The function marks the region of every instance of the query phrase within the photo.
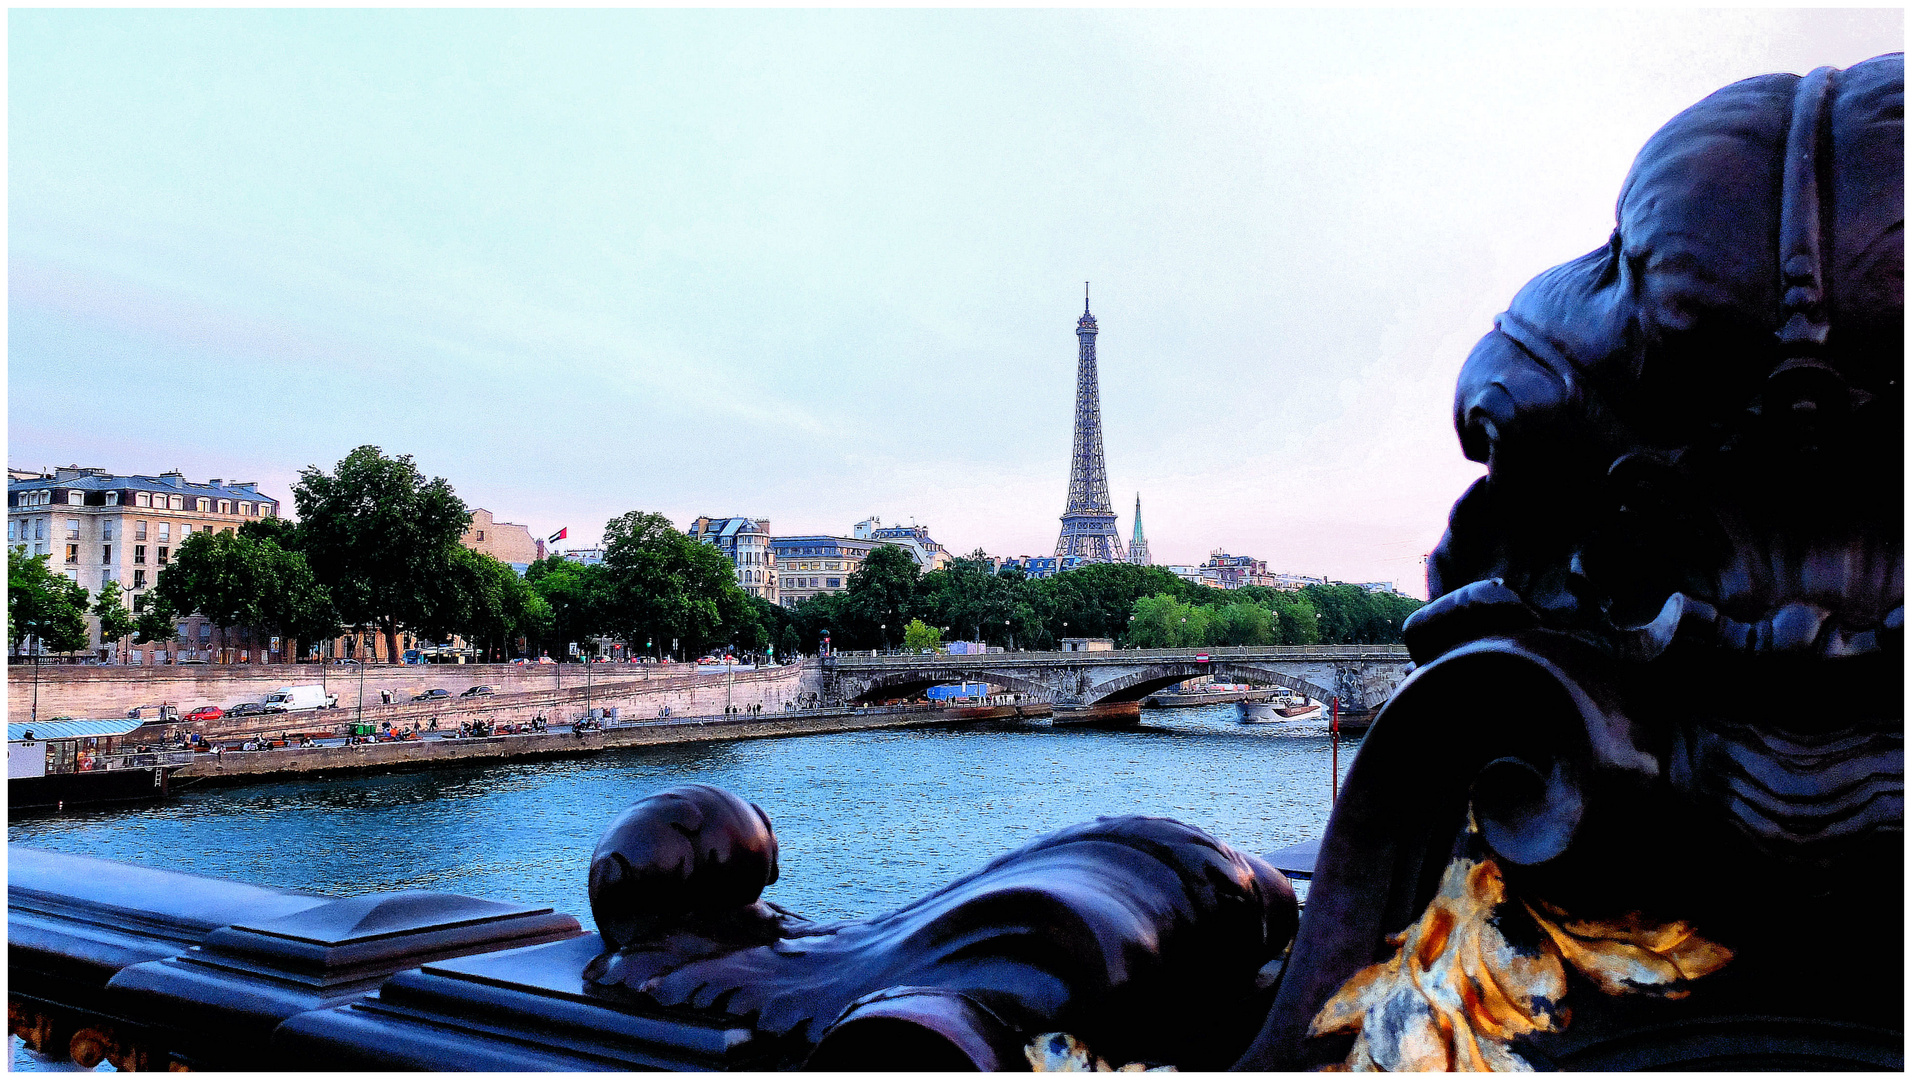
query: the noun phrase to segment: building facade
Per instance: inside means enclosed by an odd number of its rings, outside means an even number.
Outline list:
[[[771,550],[779,575],[779,604],[790,608],[815,596],[841,592],[846,588],[849,576],[859,569],[872,550],[884,543],[874,540],[817,535],[807,536],[775,537],[770,540]]]
[[[460,543],[471,550],[490,555],[509,566],[520,576],[524,575],[530,563],[540,558],[542,549],[541,542],[532,537],[527,527],[522,525],[496,521],[493,512],[483,508],[474,509],[467,528],[460,538]]]
[[[856,524],[852,531],[853,538],[889,543],[906,549],[911,553],[921,572],[926,573],[946,567],[952,558],[942,545],[930,538],[927,526],[917,525],[884,527],[879,518],[872,517]]]
[[[1027,578],[1046,578],[1067,570],[1105,560],[1070,555],[1060,556],[1024,556],[1002,558],[997,571],[1013,567],[1022,570]]]
[[[1202,567],[1205,577],[1210,573],[1223,589],[1235,589],[1250,586],[1277,587],[1277,578],[1268,572],[1266,562],[1246,556],[1231,555],[1217,549]]]
[[[41,473],[9,468],[8,495],[8,547],[25,549],[29,555],[49,554],[49,569],[64,574],[95,597],[107,581],[118,582],[130,610],[136,597],[147,594],[179,545],[198,532],[233,532],[245,522],[280,516],[280,501],[260,493],[255,482],[187,482],[180,472],[119,476],[97,468],[68,466]],[[214,658],[214,626],[195,614],[179,622],[176,640],[131,647],[129,662],[146,663]],[[252,641],[250,628],[224,636],[231,659],[273,659],[273,641]],[[88,616],[93,651],[101,660],[117,659],[116,642],[99,642],[97,617]]]
[[[762,598],[774,604],[780,602],[776,557],[772,549],[769,520],[738,516],[723,518],[699,516],[685,532],[694,540],[717,547],[733,564],[738,585],[749,595]]]

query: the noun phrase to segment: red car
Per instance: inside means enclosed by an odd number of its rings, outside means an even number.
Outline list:
[[[221,707],[214,705],[207,705],[199,708],[186,715],[185,720],[190,721],[215,720],[224,716],[224,711]]]

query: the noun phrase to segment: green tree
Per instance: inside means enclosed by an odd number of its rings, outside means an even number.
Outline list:
[[[633,511],[607,522],[604,533],[605,565],[609,583],[604,629],[625,641],[654,640],[660,644],[674,638],[685,655],[700,652],[714,644],[761,644],[761,628],[750,608],[748,596],[736,585],[734,565],[715,546],[691,540],[662,515]]]
[[[86,619],[88,594],[85,589],[63,575],[52,572],[47,566],[51,555],[28,556],[24,545],[8,549],[9,584],[8,588],[9,638],[12,651],[17,654],[28,640],[38,640],[40,651],[65,654],[86,649],[91,641]]]
[[[905,628],[903,635],[904,647],[913,653],[935,652],[942,644],[941,632],[937,628],[926,625],[920,618],[913,618]]]
[[[880,635],[892,641],[901,634],[907,616],[914,608],[920,571],[913,557],[902,547],[885,544],[874,548],[845,583],[845,593],[865,624],[879,624]]]
[[[199,532],[186,539],[174,552],[173,562],[158,575],[151,595],[168,620],[197,611],[219,628],[222,653],[231,628],[243,627],[253,631],[262,643],[269,633],[281,636],[283,653],[296,654],[292,641],[317,641],[336,633],[339,625],[327,590],[321,587],[302,554],[284,550],[275,541],[244,532]],[[156,617],[151,629],[156,633],[161,629]]]
[[[1418,600],[1394,594],[1376,594],[1353,584],[1311,585],[1303,587],[1302,594],[1319,614],[1320,641],[1337,644],[1397,644],[1403,641],[1401,627],[1407,616],[1423,604]]]
[[[1170,595],[1161,594],[1137,600],[1133,607],[1133,618],[1128,635],[1130,643],[1141,648],[1172,648],[1204,646],[1210,643],[1212,609],[1187,603]]]
[[[1252,602],[1237,602],[1215,610],[1209,624],[1209,639],[1205,644],[1224,646],[1250,646],[1274,644],[1274,613],[1268,608]]]
[[[300,520],[297,527],[300,545],[318,579],[326,585],[339,615],[347,624],[377,627],[386,638],[388,656],[397,657],[399,626],[419,626],[434,618],[429,606],[445,594],[433,586],[450,572],[453,552],[470,519],[469,511],[444,478],[425,479],[408,455],[386,457],[378,447],[367,445],[351,451],[330,476],[313,465],[303,470],[293,493]]]
[[[610,603],[610,572],[603,564],[587,565],[555,554],[529,565],[525,579],[528,587],[543,606],[543,620],[527,619],[538,632],[527,634],[542,653],[556,658],[566,655],[567,643],[584,641],[603,632],[606,611]],[[626,638],[634,648],[642,641]]]
[[[137,630],[137,622],[128,608],[126,599],[118,583],[110,580],[103,584],[90,612],[99,619],[100,640],[103,646],[109,642],[119,645]]]

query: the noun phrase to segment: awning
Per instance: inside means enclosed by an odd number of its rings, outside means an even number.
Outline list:
[[[89,719],[79,718],[23,723],[8,723],[7,728],[8,742],[24,742],[30,737],[37,740],[80,738],[91,738],[126,735],[147,722],[136,719]]]

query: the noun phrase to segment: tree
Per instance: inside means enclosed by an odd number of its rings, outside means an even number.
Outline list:
[[[845,584],[845,592],[854,608],[866,624],[875,623],[887,628],[885,636],[892,632],[900,634],[907,614],[913,609],[918,584],[919,572],[916,562],[909,552],[899,546],[884,544],[874,548]]]
[[[120,643],[137,630],[137,623],[127,606],[126,600],[118,583],[110,580],[103,584],[90,612],[98,618],[100,638],[103,647],[107,642]]]
[[[936,628],[928,626],[919,617],[911,620],[905,628],[903,634],[904,647],[913,653],[933,652],[942,646],[941,632]]]
[[[397,657],[399,626],[418,626],[432,620],[431,603],[444,597],[433,585],[450,572],[452,553],[470,521],[469,511],[444,478],[424,479],[409,455],[386,457],[377,446],[366,445],[351,451],[330,477],[313,465],[304,469],[293,493],[300,520],[297,529],[303,551],[318,579],[327,585],[340,618],[355,626],[376,626],[386,637],[388,656]]]
[[[84,588],[62,574],[57,574],[47,568],[51,555],[28,556],[23,545],[8,549],[8,588],[9,640],[16,654],[27,640],[38,640],[38,652],[69,653],[86,649],[91,642],[86,619],[88,593]]]
[[[634,511],[607,522],[604,533],[607,600],[603,613],[604,629],[627,642],[654,640],[660,650],[667,639],[676,639],[685,654],[699,652],[714,644],[761,643],[761,627],[752,613],[748,597],[736,583],[734,566],[715,546],[692,540],[661,515]],[[742,635],[738,641],[729,640],[731,634]]]
[[[1403,640],[1401,626],[1406,617],[1422,605],[1420,601],[1394,594],[1377,594],[1353,584],[1311,585],[1303,587],[1302,594],[1319,614],[1320,641],[1337,644],[1398,644]]]
[[[198,611],[219,628],[222,653],[231,627],[243,627],[255,632],[262,643],[269,632],[279,635],[290,653],[290,639],[312,641],[333,635],[339,627],[328,591],[321,587],[302,555],[284,550],[276,542],[244,533],[197,532],[175,550],[173,562],[159,574],[152,592],[157,608],[171,616]]]
[[[572,642],[584,641],[603,632],[610,596],[609,570],[603,564],[587,565],[555,554],[528,566],[525,582],[544,607],[542,621],[529,618],[528,623],[541,629],[530,635],[544,654],[559,657],[566,655],[566,646]],[[626,638],[635,648],[638,641]]]
[[[533,640],[549,630],[551,607],[525,579],[495,557],[460,546],[452,552],[447,575],[436,585],[441,594],[435,597],[419,630],[430,637],[449,637],[455,634],[476,645],[487,659],[503,659],[517,639]]]

